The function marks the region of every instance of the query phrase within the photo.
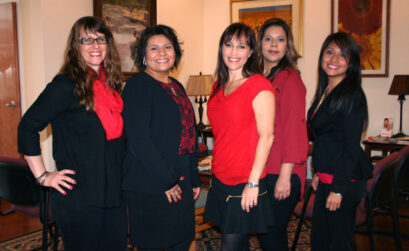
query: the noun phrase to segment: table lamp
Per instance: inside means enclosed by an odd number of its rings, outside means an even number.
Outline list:
[[[186,91],[188,96],[195,96],[195,102],[199,104],[199,109],[198,107],[199,115],[199,121],[198,125],[197,125],[199,129],[203,129],[207,126],[202,123],[203,109],[203,103],[207,102],[207,96],[211,94],[212,85],[213,83],[213,79],[212,75],[204,75],[203,76],[201,71],[199,75],[192,75],[190,76],[186,87]]]
[[[408,136],[403,133],[402,128],[402,117],[403,103],[406,99],[405,100],[405,95],[409,94],[409,75],[395,75],[394,77],[388,93],[390,95],[398,95],[398,99],[397,99],[400,103],[400,122],[399,129],[398,133],[392,136],[392,138],[404,137]]]

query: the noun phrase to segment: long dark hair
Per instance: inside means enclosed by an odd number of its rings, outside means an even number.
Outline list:
[[[172,69],[177,67],[180,61],[182,55],[182,51],[175,31],[172,28],[165,25],[155,25],[146,28],[143,32],[140,39],[136,56],[134,59],[134,62],[137,67],[139,71],[144,71],[146,67],[144,63],[144,59],[146,55],[146,49],[149,39],[153,36],[158,35],[162,35],[166,37],[172,44],[175,51],[175,61]]]
[[[287,48],[285,55],[279,62],[277,66],[278,67],[274,74],[274,76],[279,72],[285,68],[289,67],[299,73],[299,70],[297,66],[297,61],[300,56],[298,54],[295,48],[293,36],[289,26],[285,21],[279,18],[273,18],[264,22],[258,33],[257,38],[258,58],[260,66],[264,71],[264,58],[262,54],[262,40],[264,36],[267,29],[272,26],[276,26],[281,27],[284,31],[286,35],[287,39],[287,44],[286,48]]]
[[[229,72],[227,67],[223,59],[223,45],[231,41],[235,38],[239,38],[242,36],[244,36],[246,43],[251,49],[251,53],[249,57],[243,67],[242,71],[243,77],[249,77],[254,74],[261,73],[261,70],[258,63],[257,58],[256,40],[254,32],[250,27],[242,23],[233,23],[226,28],[221,37],[219,41],[218,57],[217,62],[217,66],[214,74],[217,82],[212,95],[216,94],[220,89],[224,88],[229,79]]]
[[[74,81],[76,94],[78,98],[79,103],[84,106],[89,111],[94,111],[93,90],[92,85],[93,81],[97,76],[96,72],[90,67],[86,63],[81,54],[80,49],[81,45],[79,41],[82,32],[95,34],[98,32],[104,34],[107,41],[106,47],[107,49],[105,59],[103,63],[106,73],[106,84],[121,94],[122,88],[121,69],[119,56],[114,43],[113,35],[102,19],[90,16],[86,16],[81,18],[74,23],[69,36],[65,53],[64,62],[59,72],[68,76]],[[89,74],[89,72],[93,72],[95,74]]]
[[[362,89],[361,76],[360,49],[353,38],[345,32],[338,32],[329,35],[324,42],[321,49],[318,62],[318,85],[313,100],[313,104],[317,105],[328,85],[328,77],[321,65],[323,54],[331,42],[335,43],[341,50],[345,56],[348,63],[348,67],[345,78],[338,84],[339,88],[330,104],[330,108],[335,111],[345,104],[348,104],[348,112],[351,112],[352,104],[352,98],[350,94],[357,90],[362,94],[362,104],[365,108],[364,128],[367,128],[368,120],[368,114],[366,97]]]

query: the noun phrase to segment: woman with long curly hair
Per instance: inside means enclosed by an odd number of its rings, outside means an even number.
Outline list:
[[[120,96],[122,88],[119,59],[112,34],[104,22],[97,17],[82,17],[73,26],[69,36],[63,65],[60,71],[23,116],[18,129],[18,151],[24,155],[38,184],[44,186],[53,188],[51,195],[51,206],[52,214],[61,232],[65,250],[125,250],[127,232],[126,211],[121,200],[121,164],[124,151],[122,110],[123,102]],[[50,122],[53,130],[53,156],[56,162],[57,170],[50,172],[46,170],[41,154],[39,134]]]

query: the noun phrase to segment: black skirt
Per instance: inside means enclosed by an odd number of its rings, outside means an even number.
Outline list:
[[[222,233],[248,233],[252,232],[263,233],[267,233],[267,227],[272,226],[274,222],[271,205],[267,195],[266,180],[262,178],[259,182],[259,194],[257,206],[251,208],[249,213],[241,209],[241,195],[246,184],[244,183],[232,186],[224,184],[214,176],[212,176],[212,186],[209,191],[206,203],[205,213],[204,215],[205,219],[212,222],[218,226]]]
[[[191,183],[189,168],[189,155],[182,155],[178,157],[178,163],[187,168],[182,172],[186,178],[178,183],[183,192],[182,199],[176,203],[169,203],[165,193],[161,194],[145,194],[129,191],[125,191],[124,195],[128,205],[129,228],[131,244],[139,248],[166,248],[177,244],[187,239],[192,239],[194,236],[194,206],[193,191]]]

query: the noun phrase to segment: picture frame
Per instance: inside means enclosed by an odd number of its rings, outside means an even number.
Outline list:
[[[392,116],[385,116],[382,122],[382,127],[380,135],[381,137],[385,137],[389,138],[392,137],[393,133],[394,119]]]
[[[299,55],[302,56],[303,52],[303,0],[230,0],[230,6],[231,22],[242,22],[252,27],[256,34],[264,22],[268,19],[276,17],[285,20],[291,29],[294,39],[294,44]]]
[[[115,42],[121,61],[121,67],[123,75],[127,79],[137,72],[132,55],[135,55],[136,51],[136,47],[141,34],[146,27],[156,24],[156,0],[93,0],[94,16],[102,17],[113,34]]]
[[[331,0],[331,32],[343,31],[351,35],[356,41],[361,48],[361,64],[363,77],[388,77],[389,73],[389,43],[390,21],[390,0],[367,0],[363,1],[349,0]]]

